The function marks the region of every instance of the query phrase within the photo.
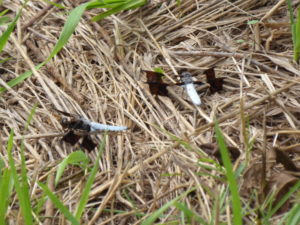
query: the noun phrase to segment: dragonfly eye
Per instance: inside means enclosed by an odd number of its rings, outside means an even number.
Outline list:
[[[69,122],[67,118],[62,118],[60,124],[61,122],[61,124],[63,128],[67,128],[69,124]]]

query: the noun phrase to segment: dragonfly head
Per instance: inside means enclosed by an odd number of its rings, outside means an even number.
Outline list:
[[[70,128],[70,123],[69,119],[65,118],[62,118],[60,122],[63,128]]]

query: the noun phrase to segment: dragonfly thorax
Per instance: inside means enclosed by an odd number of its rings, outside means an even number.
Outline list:
[[[61,123],[62,127],[66,129],[72,129],[76,130],[89,131],[87,132],[91,131],[91,129],[90,125],[83,120],[79,120],[64,118],[62,118]]]
[[[183,71],[180,75],[181,79],[182,82],[186,84],[193,83],[192,75],[188,72],[187,71]]]

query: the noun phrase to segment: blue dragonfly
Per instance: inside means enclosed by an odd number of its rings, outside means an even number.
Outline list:
[[[80,145],[89,151],[93,150],[93,149],[98,145],[94,143],[89,134],[96,133],[99,131],[124,131],[128,129],[128,127],[124,126],[115,126],[103,124],[91,121],[79,115],[69,113],[55,109],[56,111],[65,116],[65,117],[62,118],[60,122],[63,128],[67,131],[65,135],[63,136],[62,140],[72,145],[74,145],[79,141],[82,136],[84,138],[83,139]]]

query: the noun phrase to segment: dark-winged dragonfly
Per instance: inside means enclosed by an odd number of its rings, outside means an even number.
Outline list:
[[[91,138],[89,134],[98,131],[123,131],[128,129],[128,127],[124,126],[117,126],[107,125],[91,121],[79,115],[69,113],[55,109],[58,112],[65,116],[65,117],[62,118],[60,122],[62,126],[67,132],[63,137],[62,140],[72,145],[75,145],[82,137],[81,145],[80,143],[81,146],[89,151],[93,150],[97,145]]]
[[[163,82],[162,77],[165,75],[159,72],[143,70],[146,74],[147,81],[145,82],[149,85],[150,93],[153,95],[168,96],[168,92],[167,87],[170,86],[174,85],[183,86],[185,89],[189,97],[193,103],[194,104],[198,106],[201,105],[201,100],[196,90],[195,85],[203,85],[204,83],[200,81],[193,81],[192,77],[193,77],[190,73],[184,70],[180,71],[180,76],[181,82],[172,84],[168,84]],[[224,78],[217,78],[215,77],[215,73],[213,68],[212,68],[205,71],[207,84],[208,82],[210,86],[210,92],[213,93],[222,90]]]

